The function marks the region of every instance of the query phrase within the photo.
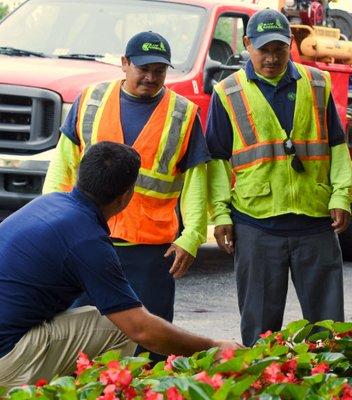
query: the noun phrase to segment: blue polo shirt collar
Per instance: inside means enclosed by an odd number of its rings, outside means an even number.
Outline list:
[[[301,78],[301,76],[299,72],[294,64],[291,60],[289,60],[286,72],[282,79],[281,78],[281,82],[290,82],[293,80],[297,80]],[[254,80],[261,81],[261,80],[256,74],[251,60],[248,60],[245,67],[246,76],[248,80]]]
[[[85,207],[87,208],[95,214],[96,214],[97,218],[98,221],[103,228],[107,233],[109,236],[110,234],[110,230],[108,226],[107,222],[104,217],[98,206],[86,195],[76,187],[74,187],[70,194],[74,200],[81,204]]]

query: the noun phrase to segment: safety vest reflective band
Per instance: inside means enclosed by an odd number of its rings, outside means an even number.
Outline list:
[[[183,175],[178,172],[177,165],[184,155],[187,149],[190,135],[197,110],[195,105],[181,96],[165,88],[165,93],[133,145],[141,156],[141,166],[135,187],[135,192],[129,205],[124,211],[111,219],[109,225],[112,236],[136,243],[166,243],[173,240],[177,232],[178,226],[175,208],[183,186]],[[121,81],[102,83],[88,88],[81,98],[77,126],[77,132],[80,139],[82,154],[93,144],[99,141],[107,140],[124,143],[123,132],[120,119],[120,95]]]
[[[257,160],[273,159],[282,158],[287,158],[282,142],[278,143],[274,143],[264,144],[259,147],[248,148],[233,155],[231,160],[234,167],[240,167],[252,163]],[[296,143],[295,145],[296,153],[300,159],[311,159],[323,157],[329,157],[330,151],[329,145],[326,143]]]
[[[181,191],[183,184],[183,177],[181,176],[176,177],[172,182],[168,182],[164,180],[141,174],[139,174],[136,182],[136,186],[144,189],[148,191],[152,191],[163,194],[170,194],[170,197],[174,196]]]
[[[231,161],[235,178],[232,194],[232,204],[238,210],[255,218],[265,218],[290,213],[304,214],[316,217],[329,215],[328,206],[332,189],[330,183],[330,162],[331,152],[328,141],[326,115],[331,86],[330,76],[313,68],[295,64],[301,78],[296,81],[297,86],[292,130],[290,134],[290,138],[295,147],[295,154],[303,161],[305,172],[299,173],[294,170],[291,165],[293,155],[284,152],[284,141],[288,138],[274,112],[255,82],[248,80],[244,70],[238,71],[215,86],[215,90],[228,115],[233,131],[233,148]]]
[[[230,76],[222,82],[222,88],[229,101],[236,116],[233,122],[236,126],[244,145],[247,146],[258,143],[257,125],[253,122],[252,113],[253,104],[250,104],[244,93],[241,80],[246,79],[245,72],[246,71],[242,70],[237,73]],[[306,67],[302,68],[298,67],[301,73],[305,76],[312,77],[310,84],[312,91],[316,124],[319,138],[323,140],[327,140],[326,109],[325,103],[326,97],[325,88],[327,87],[323,72],[314,68]],[[303,78],[300,83],[305,79]]]

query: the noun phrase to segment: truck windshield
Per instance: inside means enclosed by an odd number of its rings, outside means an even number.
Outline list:
[[[172,52],[172,61],[176,69],[188,70],[193,65],[193,57],[197,50],[199,38],[204,25],[205,9],[190,5],[155,1],[131,0],[29,0],[3,21],[0,25],[0,47],[9,47],[29,52],[43,53],[49,56],[90,55],[97,55],[97,59],[119,64],[121,55],[123,55],[126,44],[129,38],[138,32],[152,30],[161,34],[169,41]]]

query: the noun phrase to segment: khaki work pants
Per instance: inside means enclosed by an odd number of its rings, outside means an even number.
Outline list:
[[[136,345],[127,338],[107,317],[101,315],[95,307],[87,306],[63,312],[55,317],[52,321],[43,323],[27,332],[10,352],[0,359],[0,386],[11,387],[24,384],[34,384],[38,379],[43,378],[49,380],[56,375],[62,376],[71,374],[75,371],[78,352],[82,351],[92,358],[110,349],[120,349],[122,356],[133,355]]]

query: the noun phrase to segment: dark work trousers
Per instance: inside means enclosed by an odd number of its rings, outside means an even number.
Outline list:
[[[122,268],[131,286],[145,307],[152,313],[170,322],[173,320],[175,292],[175,280],[169,272],[174,259],[173,255],[165,259],[164,254],[170,245],[164,244],[162,245],[144,245],[122,246],[115,246],[116,252],[121,262]],[[79,299],[75,301],[71,308],[80,307],[86,305],[92,305],[87,295],[83,294]],[[151,358],[154,363],[165,359],[165,357],[151,352]],[[147,350],[137,345],[136,355]]]
[[[125,246],[115,246],[116,251],[120,259],[123,270],[131,286],[145,307],[152,313],[170,322],[173,321],[175,292],[175,280],[169,272],[174,259],[173,255],[165,259],[164,254],[171,244],[163,245],[147,245]],[[165,357],[151,352],[151,359],[155,362],[165,359]],[[136,351],[136,355],[147,350],[138,345]]]
[[[277,331],[281,329],[287,294],[289,271],[291,275],[301,307],[304,318],[312,322],[328,319],[339,321],[344,321],[343,286],[342,257],[337,235],[332,231],[326,231],[313,235],[284,237],[271,235],[255,228],[242,224],[235,224],[234,232],[236,240],[235,245],[235,267],[239,307],[241,315],[241,332],[244,345],[251,346],[256,342],[260,334],[268,330]]]

